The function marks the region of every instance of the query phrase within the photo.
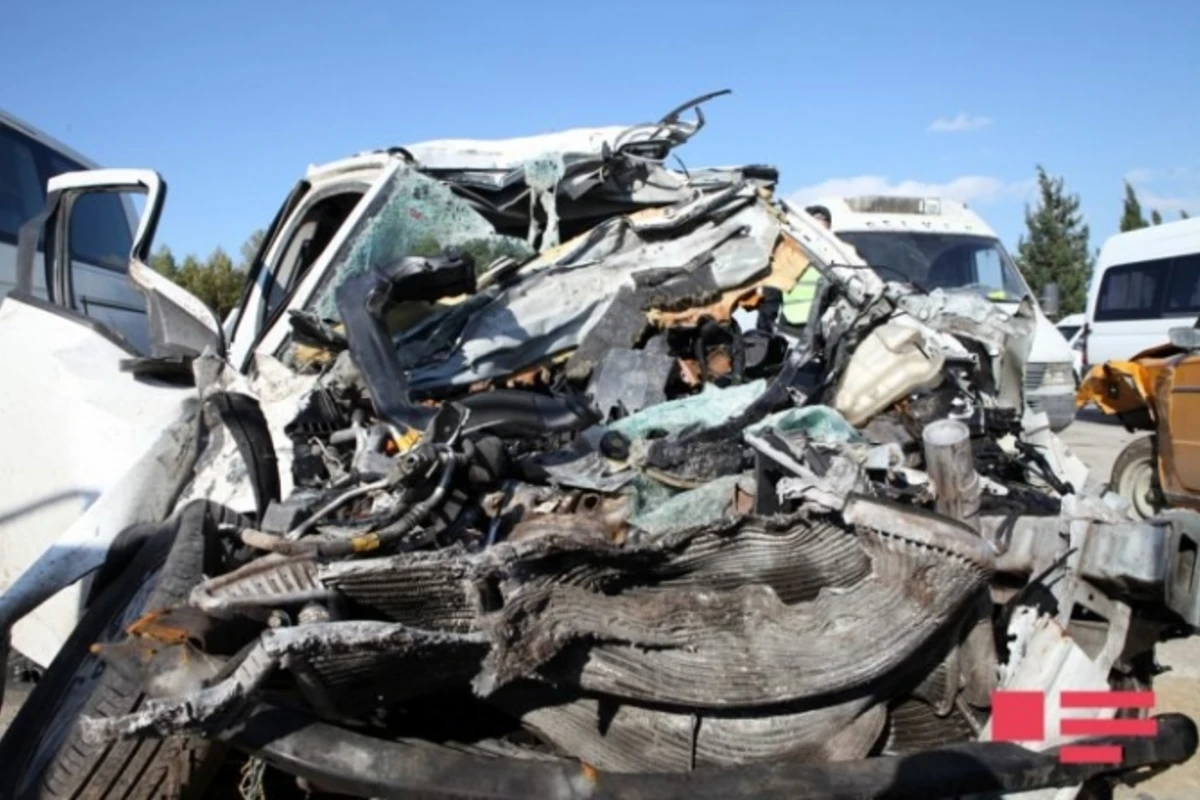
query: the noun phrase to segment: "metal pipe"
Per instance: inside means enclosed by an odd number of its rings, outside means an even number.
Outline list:
[[[340,495],[315,512],[307,519],[285,534],[285,539],[292,541],[298,539],[319,521],[350,500],[363,496],[371,492],[387,488],[392,482],[392,478],[388,477],[353,488]]]
[[[323,539],[318,546],[319,555],[328,558],[338,558],[361,552],[373,551],[394,542],[409,533],[431,513],[439,507],[448,493],[454,474],[455,468],[464,457],[445,446],[438,446],[438,458],[443,466],[438,484],[426,499],[413,505],[405,515],[395,522],[372,533],[346,539]]]
[[[943,419],[927,425],[922,434],[927,471],[936,492],[936,508],[938,513],[961,521],[979,531],[979,513],[982,485],[974,466],[969,427],[957,420]]]

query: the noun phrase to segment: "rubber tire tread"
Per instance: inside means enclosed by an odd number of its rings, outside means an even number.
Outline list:
[[[142,575],[155,582],[143,607],[130,615],[133,620],[147,611],[172,607],[183,603],[205,572],[205,527],[238,520],[235,514],[201,500],[183,507],[148,539],[127,568],[107,586],[82,618],[17,715],[0,745],[0,797],[10,800],[142,800],[198,796],[225,753],[225,746],[195,737],[127,739],[107,746],[84,743],[74,722],[31,790],[15,794],[46,731],[63,711],[60,706],[73,682],[80,679],[94,683],[80,713],[92,716],[112,716],[133,712],[145,699],[137,680],[104,666],[88,649],[122,614],[136,597]],[[12,769],[18,763],[27,769]]]

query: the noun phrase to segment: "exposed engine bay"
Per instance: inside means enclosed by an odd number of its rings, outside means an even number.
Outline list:
[[[194,478],[162,530],[176,537],[170,558],[200,558],[204,577],[180,607],[154,609],[94,651],[109,667],[138,677],[147,698],[131,713],[84,717],[78,725],[89,743],[186,735],[231,740],[275,763],[305,763],[314,785],[370,787],[502,796],[706,796],[734,790],[766,796],[808,796],[786,769],[858,762],[864,784],[858,796],[929,796],[863,766],[936,748],[989,744],[994,691],[1148,689],[1155,673],[1154,644],[1200,624],[1196,576],[1183,563],[1200,529],[1187,515],[1136,523],[1023,401],[1021,383],[1034,325],[1028,302],[1011,315],[982,297],[885,281],[868,267],[823,259],[822,233],[773,196],[774,172],[762,167],[676,172],[646,140],[594,163],[542,162],[499,190],[473,173],[428,169],[418,152],[339,254],[309,310],[291,312],[291,337],[278,359],[260,355],[249,378],[208,352],[191,364],[203,406],[195,421],[205,444]],[[807,326],[778,324],[780,297],[810,268],[821,275]],[[425,768],[374,775],[352,755],[385,744],[409,749]],[[331,739],[252,734],[272,712],[315,720]],[[1094,774],[1029,770],[995,790],[1079,785]],[[760,785],[722,782],[754,764],[776,777]],[[1037,752],[1072,739],[1050,729]]]

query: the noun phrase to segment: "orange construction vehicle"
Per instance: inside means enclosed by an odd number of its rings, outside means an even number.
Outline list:
[[[1125,447],[1115,462],[1110,482],[1111,488],[1128,500],[1139,517],[1148,518],[1169,507],[1200,509],[1200,328],[1172,328],[1169,343],[1140,352],[1127,361],[1110,361],[1093,367],[1085,377],[1077,393],[1077,408],[1093,403],[1106,414],[1117,415],[1128,430],[1147,430],[1151,435],[1137,438]]]

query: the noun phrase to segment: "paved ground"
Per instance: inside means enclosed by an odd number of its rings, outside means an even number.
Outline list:
[[[1159,661],[1172,670],[1156,680],[1157,711],[1181,711],[1200,721],[1200,636],[1169,643],[1160,647]],[[1114,462],[1120,451],[1133,436],[1117,425],[1098,415],[1086,413],[1062,435],[1066,442],[1100,478],[1107,480]],[[1135,787],[1121,787],[1115,796],[1120,800],[1200,800],[1200,759],[1194,758],[1191,762],[1163,773]],[[4,730],[24,697],[24,687],[9,685],[0,714],[0,733]]]

